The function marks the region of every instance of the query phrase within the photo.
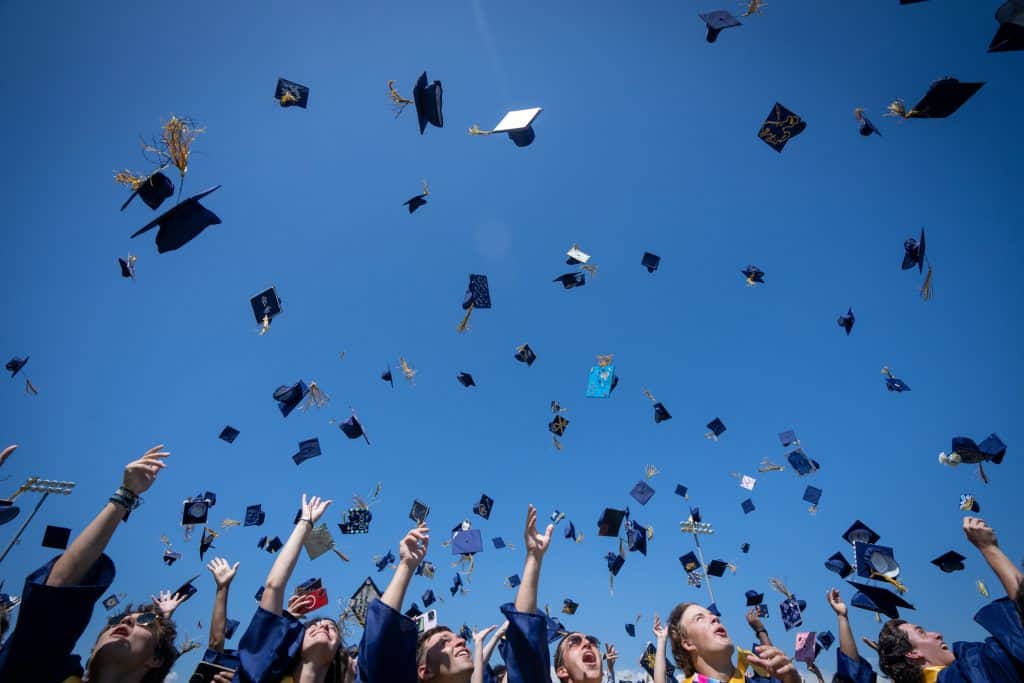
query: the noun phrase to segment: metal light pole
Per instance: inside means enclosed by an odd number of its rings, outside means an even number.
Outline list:
[[[40,508],[42,504],[50,494],[69,495],[75,486],[74,482],[41,479],[37,477],[30,477],[11,497],[1,502],[11,505],[16,497],[27,491],[38,492],[43,494],[28,517],[23,523],[13,538],[0,556],[0,563],[4,560],[13,547],[20,541],[21,536]]]
[[[712,604],[714,604],[715,600],[711,584],[710,576],[708,575],[699,540],[699,534],[714,534],[711,523],[694,521],[692,517],[686,521],[680,523],[680,532],[687,534],[692,534],[694,539],[699,562],[701,563],[701,569],[708,589]]]

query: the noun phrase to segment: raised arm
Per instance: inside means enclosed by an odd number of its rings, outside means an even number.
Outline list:
[[[616,683],[615,668],[614,670],[615,664],[619,655],[614,645],[610,643],[605,643],[605,657],[608,667],[608,672],[606,678],[606,683]]]
[[[536,528],[537,514],[536,508],[531,505],[528,508],[524,536],[526,548],[526,557],[520,584],[518,588],[514,606],[517,611],[529,614],[535,613],[537,606],[537,593],[541,566],[543,558],[550,545],[551,535],[554,528],[552,524],[548,525],[544,534],[540,534]]]
[[[218,652],[223,652],[226,639],[227,605],[229,587],[237,571],[239,565],[238,561],[232,566],[224,558],[215,558],[206,566],[214,578],[216,585],[216,592],[210,626],[208,649]]]
[[[840,650],[844,655],[855,662],[859,662],[860,658],[854,635],[848,619],[848,609],[837,589],[831,588],[826,594],[827,601],[837,616]]]
[[[158,474],[167,464],[163,461],[170,453],[162,451],[163,444],[150,449],[139,459],[128,464],[124,470],[121,486],[104,506],[99,513],[75,539],[54,565],[46,582],[47,586],[54,587],[78,585],[101,556],[118,526],[128,512],[136,506],[140,495],[149,489]]]
[[[655,683],[663,683],[668,680],[666,663],[668,630],[661,622],[659,615],[655,614],[654,619],[653,632],[656,639],[656,648],[655,659],[653,669],[653,676]]]
[[[294,570],[301,548],[306,537],[332,501],[323,501],[315,495],[309,501],[303,493],[301,515],[287,541],[279,553],[267,577],[260,605],[265,610],[276,615],[282,614],[286,586]]]
[[[493,637],[487,644],[483,643],[486,636],[497,629],[498,625],[492,625],[478,632],[473,632],[473,654],[474,666],[471,678],[471,683],[484,683],[486,670],[489,659],[494,646],[500,636],[500,632]]]
[[[381,598],[382,603],[400,613],[407,588],[415,571],[426,555],[429,544],[429,528],[422,524],[409,531],[399,544],[399,561],[394,574]]]
[[[759,642],[760,645],[769,646],[773,644],[770,637],[758,615],[758,607],[751,607],[746,614],[746,619],[749,626],[750,626]]]
[[[963,521],[963,530],[968,539],[980,552],[990,567],[997,576],[1002,584],[1008,597],[1012,599],[1016,599],[1019,586],[1024,577],[1021,572],[999,547],[997,537],[993,529],[983,519],[972,517],[965,517]]]

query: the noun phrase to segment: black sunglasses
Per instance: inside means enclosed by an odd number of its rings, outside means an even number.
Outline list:
[[[136,616],[134,621],[135,625],[146,627],[151,627],[155,625],[158,618],[156,614],[152,612],[143,612]],[[126,615],[119,616],[113,616],[108,619],[108,627],[114,627],[120,624]]]

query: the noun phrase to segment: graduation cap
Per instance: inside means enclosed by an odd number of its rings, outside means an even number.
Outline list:
[[[183,502],[182,526],[186,526],[200,524],[206,524],[208,516],[209,508],[211,505],[210,501],[204,498],[197,497],[188,499]]]
[[[961,82],[956,78],[947,77],[934,82],[921,100],[913,107],[908,112],[902,100],[897,99],[889,105],[889,115],[899,116],[905,119],[914,118],[946,118],[955,112],[982,87],[985,83]]]
[[[780,613],[782,621],[786,631],[793,629],[802,625],[802,608],[799,601],[794,597],[791,596],[780,603]]]
[[[627,623],[625,626],[625,630],[627,634],[631,637],[636,637],[636,631],[635,624],[631,623]]]
[[[719,436],[727,430],[726,425],[717,417],[705,425],[709,430],[709,432],[705,434],[705,438],[712,439],[717,441]]]
[[[706,41],[713,44],[717,39],[720,32],[725,29],[742,25],[740,21],[728,11],[724,10],[718,10],[706,13],[701,13],[698,15],[705,23],[707,27]]]
[[[684,499],[688,498],[688,491],[687,487],[681,484],[677,484],[675,488],[675,494],[684,498]]]
[[[504,549],[507,545],[504,540],[500,537],[496,537],[492,539],[492,543],[495,549]]]
[[[748,514],[756,509],[753,501],[749,498],[748,498],[741,502],[741,507],[744,513]]]
[[[581,272],[569,273],[557,277],[551,282],[560,282],[563,286],[564,289],[571,289],[575,287],[580,287],[586,284],[585,272]]]
[[[779,439],[783,447],[788,447],[792,445],[799,445],[799,441],[794,430],[786,430],[779,433]]]
[[[279,537],[275,537],[266,543],[266,548],[267,552],[273,554],[280,550],[283,544]]]
[[[186,600],[187,600],[197,593],[198,589],[192,583],[199,578],[199,575],[194,575],[170,594],[173,596],[178,595],[182,596]]]
[[[746,602],[746,606],[750,607],[760,605],[763,601],[764,595],[763,593],[759,593],[754,590],[747,590],[745,593]]]
[[[314,560],[321,556],[330,550],[335,546],[334,540],[326,523],[325,523],[311,529],[304,541],[303,545],[310,559]]]
[[[837,324],[846,331],[847,336],[849,336],[855,323],[855,317],[852,311],[852,307],[849,307],[847,315],[840,315],[837,321]]]
[[[122,277],[125,278],[135,280],[135,264],[137,257],[133,255],[129,254],[128,258],[124,259],[119,257],[118,260]]]
[[[671,419],[671,415],[660,401],[653,404],[654,414],[654,420],[656,424]]]
[[[453,555],[472,555],[483,551],[483,545],[481,531],[477,529],[471,529],[465,530],[460,528],[452,537],[451,548]]]
[[[409,514],[409,518],[419,524],[424,523],[429,514],[429,506],[417,499],[412,504]]]
[[[106,598],[102,601],[103,606],[108,610],[112,609],[120,604],[120,600],[117,595],[112,594]]]
[[[426,197],[430,194],[426,180],[423,180],[423,191],[422,193],[412,197],[410,199],[403,203],[403,205],[408,207],[408,213],[412,214],[419,208],[427,204]]]
[[[477,386],[471,374],[464,372],[459,372],[457,376],[458,382],[467,388],[473,386]]]
[[[222,187],[218,185],[186,199],[141,228],[131,235],[131,239],[158,226],[156,245],[160,254],[180,248],[196,237],[208,226],[221,224],[220,218],[211,211],[200,204],[198,201]]]
[[[349,599],[347,604],[346,611],[352,615],[360,625],[365,625],[367,611],[371,603],[383,595],[373,581],[371,577],[367,577]]]
[[[205,553],[213,546],[213,542],[217,535],[215,531],[204,527],[202,532],[199,551],[201,561],[204,557]]]
[[[820,646],[826,650],[829,650],[835,639],[834,635],[828,630],[820,633],[819,632],[816,639]]]
[[[819,464],[815,461],[808,458],[802,448],[798,448],[787,455],[787,459],[790,464],[798,476],[805,476],[819,470]]]
[[[970,511],[976,513],[980,513],[980,506],[973,495],[967,494],[961,494],[960,497],[959,509],[962,511]]]
[[[561,415],[556,415],[554,419],[548,424],[549,431],[558,436],[562,436],[569,423],[569,421]]]
[[[746,542],[745,542],[741,545],[740,549],[744,554],[748,553],[750,548],[750,544]]]
[[[517,574],[513,574],[505,579],[505,585],[510,588],[517,588],[521,583],[521,577]]]
[[[908,238],[904,241],[904,254],[901,265],[901,270],[907,270],[912,268],[916,265],[922,273],[925,260],[925,250],[926,246],[924,229],[921,230],[920,241],[912,237]]]
[[[262,508],[260,503],[255,505],[251,505],[246,508],[244,519],[244,526],[261,526],[265,521],[266,515]]]
[[[340,430],[350,439],[355,439],[363,437],[368,446],[370,443],[368,437],[364,430],[362,425],[353,409],[351,416],[346,420],[339,423]]]
[[[608,569],[612,576],[616,576],[624,565],[625,557],[620,553],[608,552],[605,557]]]
[[[626,511],[606,507],[598,521],[598,536],[618,537],[622,522],[626,515]]]
[[[694,552],[691,551],[678,558],[682,566],[687,573],[697,571],[701,566]]]
[[[238,430],[230,426],[225,426],[221,432],[218,438],[228,443],[233,443],[237,437],[240,433]]]
[[[436,568],[434,564],[427,560],[423,560],[417,567],[415,571],[415,575],[420,576],[425,576],[426,578],[433,579],[436,573]]]
[[[646,505],[646,504],[654,494],[655,490],[648,484],[644,480],[640,480],[630,491],[630,496],[642,505]]]
[[[840,551],[836,552],[825,561],[825,568],[836,573],[842,578],[845,578],[853,573],[853,568]]]
[[[710,562],[706,568],[706,572],[709,576],[722,577],[725,571],[729,566],[727,562],[716,559]]]
[[[67,528],[47,525],[42,541],[42,547],[62,550],[66,550],[70,537],[71,530]]]
[[[299,451],[291,457],[297,466],[307,460],[321,455],[321,448],[318,438],[313,438],[299,442]]]
[[[641,265],[645,267],[649,273],[655,272],[659,267],[661,258],[657,255],[645,251],[642,257]]]
[[[375,559],[375,565],[378,571],[379,572],[383,571],[387,566],[395,562],[393,551],[389,550],[386,554]]]
[[[301,379],[293,385],[280,385],[273,393],[273,398],[278,404],[279,409],[283,417],[288,417],[293,410],[299,405],[309,392],[308,386]]]
[[[875,134],[882,136],[879,130],[863,113],[863,109],[858,107],[854,110],[854,114],[859,124],[859,134],[866,137]]]
[[[639,552],[645,556],[647,551],[648,529],[643,526],[635,520],[631,519],[626,523],[627,545],[630,552]]]
[[[347,511],[342,513],[342,520],[338,525],[342,534],[361,534],[368,533],[369,529],[369,525],[372,520],[372,512],[367,508],[360,507],[356,508],[352,508]]]
[[[531,126],[542,111],[540,107],[510,111],[499,122],[492,131],[481,130],[476,124],[468,130],[471,135],[489,135],[495,133],[506,133],[516,146],[523,147],[530,145],[535,140],[535,132]]]
[[[786,145],[791,139],[804,131],[807,125],[800,117],[777,102],[769,113],[759,132],[758,136],[775,151],[781,153]]]
[[[850,544],[862,543],[875,544],[881,537],[869,527],[859,520],[857,520],[842,534],[842,538]]]
[[[571,520],[568,525],[563,532],[566,539],[570,539],[577,542],[577,534],[574,525]]]
[[[892,619],[899,618],[898,608],[915,609],[912,605],[896,594],[885,588],[851,581],[846,582],[858,590],[849,603],[855,607],[883,614]]]
[[[877,575],[894,579],[900,575],[900,568],[894,557],[894,548],[882,546],[871,543],[862,543],[858,542],[854,544],[857,575],[866,578],[873,578]]]
[[[579,249],[578,244],[574,243],[570,249],[566,253],[567,257],[566,264],[569,265],[585,264],[590,260],[591,256]]]
[[[486,494],[482,494],[480,499],[473,507],[473,512],[485,519],[489,519],[490,514],[493,507],[493,499]]]
[[[822,493],[822,489],[812,486],[807,486],[803,495],[803,501],[811,503],[812,507],[810,511],[814,511],[819,503]]]
[[[172,566],[176,561],[182,558],[182,553],[173,551],[169,549],[165,549],[163,555],[163,559],[164,563],[168,566]]]
[[[279,78],[276,85],[274,98],[278,101],[281,107],[285,108],[295,106],[305,109],[307,107],[309,95],[309,88],[302,85],[283,78]]]
[[[160,171],[156,171],[147,178],[138,180],[137,184],[133,183],[134,189],[132,193],[123,204],[120,210],[123,211],[138,194],[149,208],[155,210],[162,204],[164,200],[172,196],[174,192],[174,183]]]
[[[421,136],[425,131],[427,123],[439,128],[443,127],[442,98],[442,86],[439,80],[429,84],[426,72],[423,72],[417,80],[413,90],[413,98],[416,109]]]
[[[939,459],[941,463],[955,466],[962,463],[971,464],[978,464],[989,461],[999,465],[1002,461],[1007,447],[996,434],[992,433],[979,444],[967,437],[959,436],[953,437],[949,457],[941,453]]]
[[[14,357],[5,364],[5,369],[10,372],[12,378],[17,375],[20,370],[27,364],[29,357],[27,356],[23,358]]]
[[[240,625],[239,621],[231,619],[226,619],[225,626],[225,639],[231,639],[237,630]]]
[[[453,579],[452,584],[449,588],[450,593],[453,598],[458,592],[463,590],[464,586],[460,573],[456,573]]]
[[[654,667],[657,660],[657,647],[649,641],[640,659],[640,663],[642,667],[653,680],[654,672]],[[666,675],[669,680],[675,680],[675,667],[672,663],[670,657],[666,657],[664,661],[666,668]]]
[[[995,12],[995,19],[1000,25],[988,48],[988,52],[1003,52],[1024,50],[1024,0],[1008,0]]]
[[[764,284],[764,277],[765,273],[757,267],[749,264],[745,269],[741,270],[741,273],[745,276],[747,286],[753,286],[756,284]]]
[[[389,383],[393,389],[394,385],[392,373],[390,367],[386,367],[386,368],[381,374],[381,380],[389,382]]]
[[[937,566],[941,570],[946,573],[964,570],[964,561],[966,558],[962,555],[954,551],[949,551],[931,561],[931,563]]]
[[[517,348],[514,358],[518,361],[526,364],[531,367],[537,358],[535,353],[528,344],[524,344]]]
[[[574,615],[578,609],[579,605],[580,604],[566,597],[565,599],[563,599],[562,613]]]
[[[276,292],[276,288],[272,286],[255,295],[250,298],[250,303],[256,322],[265,326],[269,326],[269,321],[282,312],[282,308],[281,301]]]
[[[588,397],[605,398],[609,397],[615,382],[615,367],[610,360],[611,356],[598,356],[599,360],[598,364],[591,367],[589,371],[586,391],[585,395]],[[607,359],[607,362],[600,361]]]

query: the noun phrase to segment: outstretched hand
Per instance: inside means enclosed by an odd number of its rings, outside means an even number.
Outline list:
[[[838,617],[845,617],[848,613],[847,607],[841,597],[838,589],[832,588],[826,593],[827,601]]]
[[[132,462],[125,466],[123,476],[122,485],[136,495],[140,495],[149,489],[158,474],[167,464],[162,460],[171,454],[161,450],[165,446],[161,444],[150,449],[139,459]]]
[[[151,596],[154,604],[161,612],[165,618],[170,618],[174,612],[188,597],[178,593],[172,594],[168,591],[160,591],[159,596]]]
[[[773,646],[756,646],[755,650],[756,654],[748,656],[748,661],[767,670],[773,679],[778,679],[784,683],[801,683],[801,678],[792,661],[780,650]]]
[[[416,569],[425,557],[428,549],[430,536],[428,528],[423,523],[409,531],[399,544],[399,552],[400,562],[412,570]]]
[[[332,502],[332,500],[323,500],[317,496],[313,496],[307,501],[306,493],[302,495],[302,509],[301,518],[309,521],[314,526]]]
[[[240,563],[236,562],[232,567],[225,559],[217,557],[213,559],[206,567],[213,575],[217,587],[220,588],[228,586],[234,578]]]
[[[757,634],[764,629],[763,623],[760,619],[758,612],[758,607],[754,606],[747,610],[746,617],[747,622],[756,635]]]
[[[614,645],[615,644],[607,643],[605,645],[605,657],[608,663],[609,669],[613,669],[619,655]]]
[[[998,546],[998,540],[994,531],[984,520],[974,517],[965,517],[963,520],[963,530],[969,541],[980,550],[984,550],[988,547]]]
[[[652,630],[656,638],[659,642],[667,639],[668,634],[666,626],[661,621],[659,615],[655,614],[654,618],[654,622]]]
[[[524,533],[524,539],[528,555],[531,555],[539,559],[543,557],[550,545],[551,536],[554,528],[554,524],[549,524],[543,534],[539,533],[536,527],[537,515],[537,510],[532,504],[528,508]]]

